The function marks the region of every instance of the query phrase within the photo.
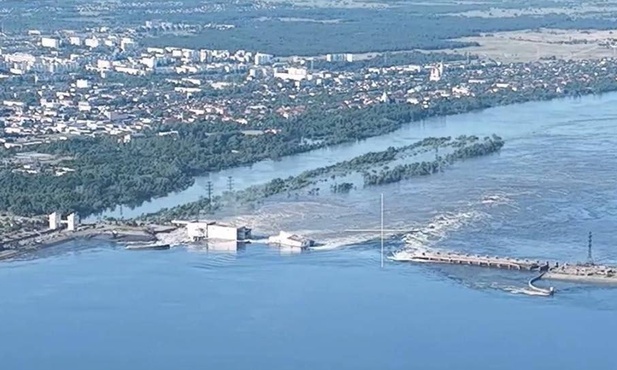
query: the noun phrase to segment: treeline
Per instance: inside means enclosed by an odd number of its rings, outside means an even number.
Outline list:
[[[461,139],[466,140],[467,137],[463,136],[453,142],[451,137],[429,137],[409,145],[396,148],[390,147],[383,151],[377,152],[371,152],[361,155],[350,160],[339,162],[332,165],[305,171],[298,175],[284,179],[278,178],[274,179],[262,186],[256,186],[250,189],[248,193],[257,195],[264,198],[283,193],[297,190],[305,188],[311,185],[315,185],[318,181],[328,177],[333,178],[337,176],[344,176],[352,172],[360,172],[376,165],[385,164],[395,160],[401,153],[408,153],[411,155],[417,155],[417,150],[426,149],[431,150],[438,147],[450,146],[460,141]]]
[[[83,138],[61,141],[41,146],[38,151],[75,158],[62,164],[75,170],[61,176],[48,172],[32,175],[16,172],[11,167],[0,170],[0,209],[20,215],[33,215],[50,213],[54,211],[67,212],[77,212],[83,216],[99,212],[107,208],[120,204],[135,206],[155,196],[160,196],[191,186],[194,176],[225,168],[250,164],[260,160],[280,157],[311,149],[311,145],[301,145],[299,139],[284,133],[277,135],[269,134],[250,136],[238,132],[234,133],[210,134],[205,125],[186,125],[179,129],[179,134],[161,137],[155,135],[136,139],[126,144],[119,144],[114,137]]]
[[[433,161],[428,162],[426,161],[408,164],[398,165],[393,168],[383,169],[377,174],[364,173],[364,185],[368,186],[388,184],[397,182],[415,177],[431,175],[444,169],[447,165],[451,165],[457,161],[487,155],[498,151],[503,147],[504,141],[498,136],[494,135],[491,137],[487,137],[481,142],[475,142],[467,146],[468,141],[459,142],[458,149],[444,157],[439,157]]]
[[[567,14],[522,15],[514,17],[468,17],[452,15],[418,14],[421,7],[414,3],[413,10],[401,11],[400,6],[384,9],[329,9],[320,11],[308,9],[271,9],[251,12],[255,16],[236,23],[236,28],[229,30],[208,29],[191,36],[167,34],[142,40],[146,46],[174,45],[179,47],[242,50],[257,50],[281,56],[302,55],[310,56],[331,53],[351,53],[405,51],[417,49],[432,50],[442,50],[476,45],[476,43],[457,41],[460,37],[476,36],[482,33],[544,28],[563,29],[613,29],[617,27],[615,20],[601,17],[573,17]],[[289,18],[312,18],[326,22],[285,21],[276,17]],[[452,10],[457,8],[465,9],[456,5]],[[205,14],[199,13],[200,19]],[[447,8],[439,6],[442,11]]]
[[[331,185],[331,191],[334,193],[349,193],[354,187],[354,183],[344,182],[343,183]]]

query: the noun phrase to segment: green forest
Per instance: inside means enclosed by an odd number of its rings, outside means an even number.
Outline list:
[[[382,169],[378,174],[364,173],[364,185],[368,186],[388,184],[397,182],[415,177],[431,175],[444,170],[449,165],[451,165],[458,161],[486,155],[494,153],[500,150],[504,146],[504,141],[498,136],[494,135],[491,137],[487,137],[481,142],[475,136],[470,142],[465,140],[460,140],[452,145],[459,147],[452,153],[448,153],[445,157],[439,157],[432,161],[424,161],[398,165],[393,168]]]

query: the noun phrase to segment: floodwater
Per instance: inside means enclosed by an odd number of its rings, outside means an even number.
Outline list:
[[[408,144],[428,136],[488,135],[495,132],[507,141],[500,154],[461,162],[437,175],[379,187],[359,188],[346,195],[333,195],[325,183],[318,196],[300,195],[269,200],[250,212],[228,209],[225,218],[245,223],[264,236],[282,229],[307,234],[324,244],[300,255],[255,243],[237,251],[215,251],[179,243],[169,251],[127,251],[115,245],[76,243],[50,248],[27,259],[0,264],[2,334],[0,348],[3,369],[185,369],[208,368],[235,369],[497,369],[541,368],[546,369],[614,369],[613,342],[617,327],[617,288],[545,282],[556,287],[554,298],[532,297],[521,294],[530,276],[524,273],[461,267],[417,265],[387,261],[380,269],[379,226],[379,194],[384,192],[387,255],[407,246],[400,240],[407,233],[411,248],[431,248],[565,261],[584,261],[587,257],[587,232],[594,231],[593,259],[598,262],[617,264],[617,237],[614,232],[617,219],[617,93],[599,97],[524,104],[412,124],[392,134],[360,142],[211,175],[216,187],[233,175],[237,189],[343,160],[370,151]],[[198,198],[203,178],[193,188],[143,206],[138,213]]]

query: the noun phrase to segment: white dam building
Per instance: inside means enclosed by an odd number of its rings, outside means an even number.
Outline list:
[[[235,241],[240,242],[251,238],[251,229],[243,226],[241,227],[237,227],[232,225],[215,222],[199,221],[192,222],[188,221],[173,221],[172,223],[179,225],[184,225],[186,228],[188,237],[191,241],[208,240]]]
[[[314,245],[314,241],[308,238],[287,232],[281,231],[278,235],[272,236],[268,238],[268,243],[288,247],[305,249]]]

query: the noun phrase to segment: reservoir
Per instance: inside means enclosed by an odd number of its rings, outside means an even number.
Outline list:
[[[325,245],[301,254],[291,254],[258,242],[234,252],[218,252],[181,243],[169,250],[133,252],[106,242],[77,242],[46,249],[20,260],[0,264],[2,334],[0,355],[4,369],[291,369],[518,369],[525,368],[614,370],[614,335],[617,331],[617,289],[552,282],[558,293],[549,299],[520,294],[530,275],[520,272],[483,270],[459,266],[429,266],[390,262],[380,269],[378,233],[370,230],[379,227],[379,194],[385,194],[387,228],[413,231],[407,241],[415,246],[501,256],[583,261],[587,258],[587,232],[594,231],[594,261],[617,265],[617,177],[617,94],[523,104],[407,125],[395,133],[358,142],[210,175],[215,187],[221,189],[231,175],[238,189],[351,158],[363,153],[408,144],[428,136],[501,135],[506,143],[500,154],[460,162],[438,175],[377,187],[359,188],[347,194],[333,194],[325,187],[318,196],[272,199],[249,211],[228,210],[226,216],[267,234],[284,230],[309,236]],[[150,202],[132,211],[124,210],[125,217],[200,198],[206,178],[199,178],[191,189]],[[387,234],[386,252],[404,247],[401,234],[394,232]]]

